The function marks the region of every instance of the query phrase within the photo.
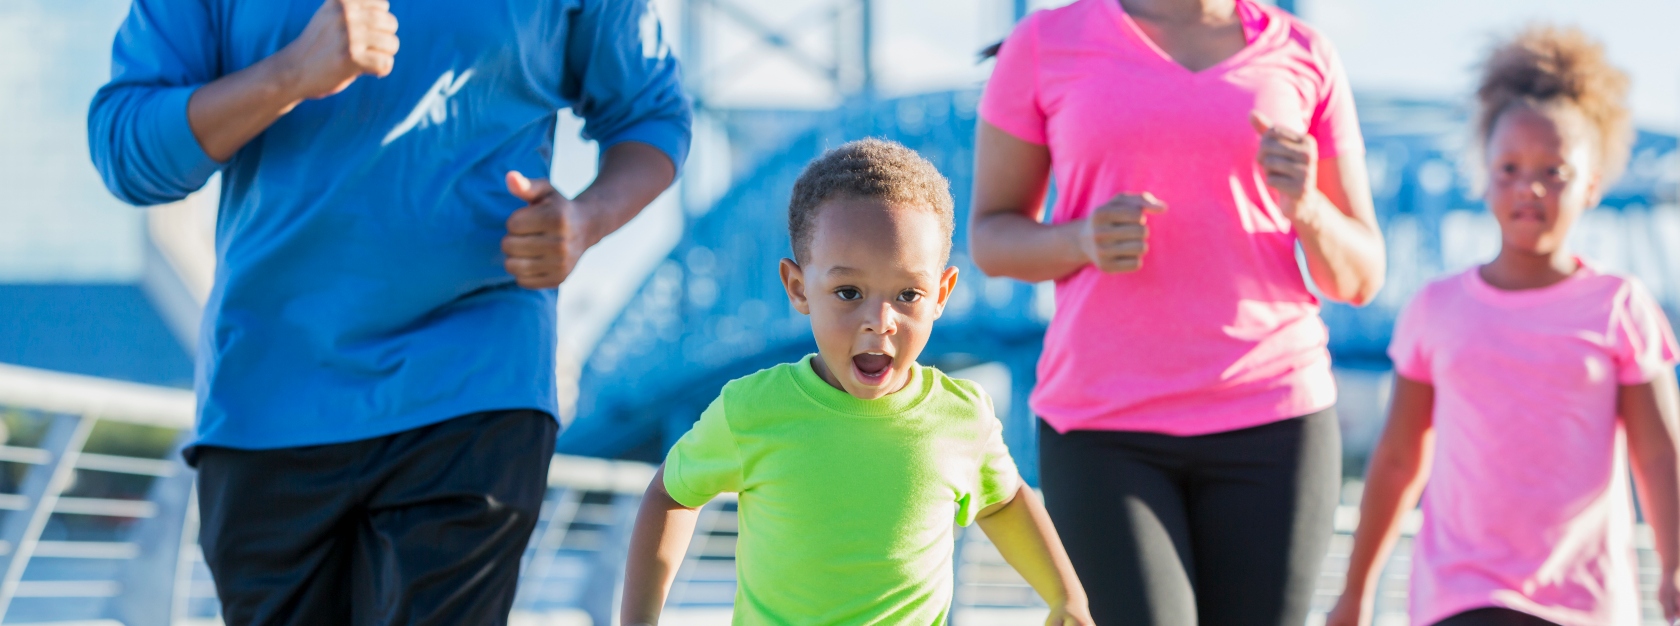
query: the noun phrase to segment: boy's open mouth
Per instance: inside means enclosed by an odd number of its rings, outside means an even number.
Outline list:
[[[852,361],[861,381],[867,384],[878,384],[884,380],[893,360],[891,356],[880,353],[865,353],[852,356]]]

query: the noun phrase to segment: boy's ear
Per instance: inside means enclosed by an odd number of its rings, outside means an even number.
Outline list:
[[[936,315],[942,315],[945,306],[957,283],[958,274],[958,270],[954,265],[946,268],[940,279],[940,284],[937,302],[937,310]]]
[[[779,273],[791,304],[801,313],[806,315],[810,314],[809,304],[805,292],[805,286],[802,268],[792,259],[782,258],[779,265]]]

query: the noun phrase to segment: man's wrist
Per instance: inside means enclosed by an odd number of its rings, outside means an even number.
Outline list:
[[[309,96],[301,92],[301,72],[293,58],[291,46],[286,46],[260,63],[263,73],[262,83],[267,87],[274,102],[281,103],[281,113],[288,112]]]
[[[572,211],[568,218],[568,227],[580,229],[587,247],[593,247],[617,229],[609,223],[612,207],[604,206],[597,201],[580,194],[580,197],[566,201],[572,204]]]

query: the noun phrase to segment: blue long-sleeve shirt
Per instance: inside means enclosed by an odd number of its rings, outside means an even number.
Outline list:
[[[321,0],[136,0],[114,43],[112,80],[95,95],[89,115],[90,148],[96,165],[113,194],[136,205],[175,201],[200,188],[217,170],[223,173],[216,244],[218,266],[198,340],[199,445],[262,449],[343,442],[385,435],[480,411],[531,407],[555,414],[556,291],[520,289],[505,270],[500,245],[507,217],[525,204],[505,191],[504,174],[513,169],[533,177],[547,176],[557,111],[568,106],[585,120],[584,134],[605,148],[627,140],[648,143],[682,164],[690,136],[690,109],[649,0],[406,0],[392,3],[402,45],[388,78],[361,77],[340,94],[300,104],[223,164],[206,156],[189,127],[186,105],[195,88],[268,57],[299,36]]]

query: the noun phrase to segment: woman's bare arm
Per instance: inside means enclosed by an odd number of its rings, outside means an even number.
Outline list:
[[[1066,275],[1090,263],[1078,243],[1078,223],[1048,225],[1041,222],[1050,174],[1050,155],[1048,147],[1019,139],[981,120],[977,125],[976,156],[970,235],[973,260],[980,270],[992,276],[1004,276],[1030,282],[1052,280]]]
[[[1059,279],[1088,265],[1110,274],[1140,270],[1147,250],[1147,215],[1166,211],[1166,205],[1146,191],[1122,193],[1091,209],[1087,217],[1053,225],[1042,223],[1050,169],[1050,154],[1046,146],[1023,141],[983,121],[978,124],[970,249],[977,267],[988,275],[1010,277],[1029,282]]]
[[[1275,126],[1265,116],[1255,111],[1249,120],[1261,138],[1256,160],[1283,214],[1292,222],[1306,258],[1309,273],[1322,294],[1333,300],[1359,305],[1369,302],[1382,287],[1386,270],[1385,243],[1378,228],[1364,159],[1357,155],[1319,159],[1316,139],[1308,134]]]
[[[1379,231],[1363,156],[1356,155],[1351,157],[1337,157],[1318,161],[1318,202],[1323,202],[1319,211],[1304,211],[1297,214],[1295,225],[1307,262],[1309,273],[1321,293],[1334,300],[1359,305],[1367,304],[1382,287],[1386,271],[1385,243]]]

